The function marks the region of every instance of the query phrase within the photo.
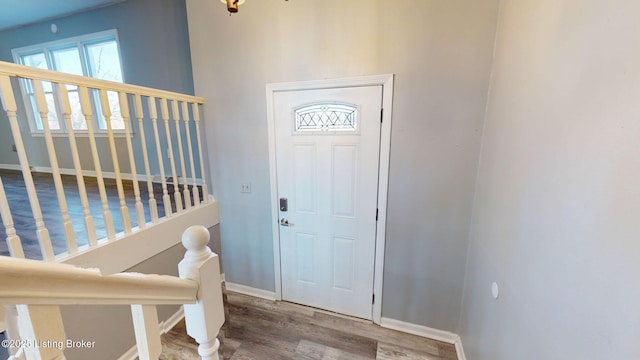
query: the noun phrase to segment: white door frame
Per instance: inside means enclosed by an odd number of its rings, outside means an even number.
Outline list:
[[[382,93],[383,108],[381,129],[378,182],[378,220],[376,224],[376,235],[374,273],[374,284],[373,288],[375,299],[372,317],[374,323],[379,324],[381,320],[384,258],[386,227],[388,182],[392,111],[393,87],[394,74],[312,81],[277,83],[266,84],[267,112],[269,147],[270,180],[272,211],[272,221],[274,254],[275,300],[282,300],[282,282],[280,262],[280,252],[279,221],[277,183],[274,101],[275,93],[284,91],[307,90],[346,87],[373,86],[382,85]]]

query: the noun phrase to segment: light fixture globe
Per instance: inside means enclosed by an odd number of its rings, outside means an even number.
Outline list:
[[[220,0],[221,2],[226,4],[227,5],[227,9],[229,12],[230,13],[237,13],[238,11],[238,6],[244,3],[246,1],[244,0]]]

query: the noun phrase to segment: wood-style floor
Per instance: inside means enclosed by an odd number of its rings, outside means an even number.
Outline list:
[[[22,242],[26,258],[34,259],[43,259],[36,235],[36,227],[23,178],[22,172],[13,170],[0,170],[0,174],[8,200],[16,231]],[[60,208],[57,197],[52,175],[48,173],[41,173],[33,172],[32,176],[38,197],[45,224],[50,234],[55,254],[66,252],[66,241]],[[76,237],[79,246],[86,245],[88,239],[84,223],[84,215],[75,175],[62,175],[62,180],[70,217],[73,224]],[[83,177],[90,205],[90,209],[96,228],[98,239],[106,238],[106,228],[97,180],[95,177]],[[116,233],[124,230],[116,184],[114,179],[104,179],[109,207],[114,223]],[[132,226],[137,226],[133,181],[123,180],[123,188]],[[151,219],[148,203],[149,195],[146,182],[139,182],[140,195],[145,211],[145,218],[148,223]],[[164,206],[162,200],[162,189],[160,184],[153,183],[153,195],[156,200],[159,218],[164,216]],[[0,255],[8,256],[9,252],[6,241],[0,241]],[[0,219],[0,240],[6,239],[5,228]],[[173,195],[173,185],[167,184],[168,192]],[[177,208],[171,195],[172,206],[173,212]]]
[[[379,327],[370,322],[285,302],[275,302],[228,292],[225,304],[225,309],[227,320],[222,330],[220,337],[222,343],[220,353],[225,360],[299,359],[304,360],[372,359],[389,360],[394,359],[415,360],[419,359],[434,360],[455,360],[457,357],[454,345]],[[176,360],[199,359],[197,352],[197,343],[187,335],[182,321],[162,338],[163,352],[161,359]]]

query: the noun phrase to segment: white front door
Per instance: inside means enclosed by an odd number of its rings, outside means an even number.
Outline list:
[[[280,258],[283,300],[294,302],[367,319],[372,319],[372,296],[373,292],[380,140],[380,125],[382,101],[382,85],[356,87],[287,91],[274,93],[273,106],[275,121],[277,189],[280,200]]]

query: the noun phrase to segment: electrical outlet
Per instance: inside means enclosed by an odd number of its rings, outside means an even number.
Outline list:
[[[251,183],[244,183],[242,184],[241,185],[241,193],[251,193]]]

